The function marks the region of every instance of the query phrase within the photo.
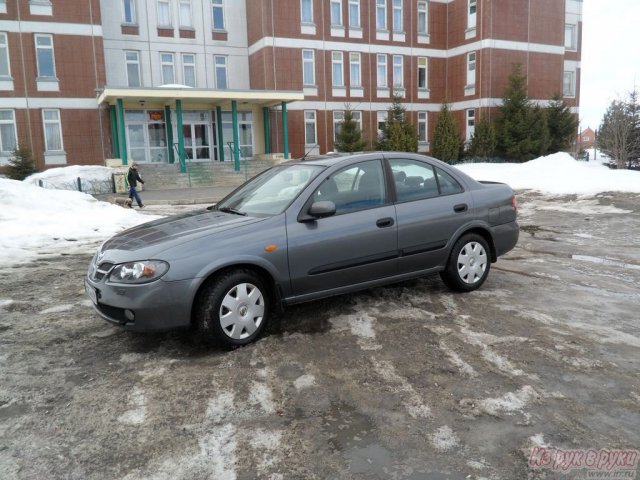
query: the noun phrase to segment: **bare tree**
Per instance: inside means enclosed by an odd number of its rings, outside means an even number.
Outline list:
[[[617,168],[626,168],[638,149],[637,141],[638,137],[634,129],[637,120],[634,116],[629,114],[629,102],[619,99],[612,102],[604,116],[602,124],[599,129],[598,142],[602,150],[616,162]]]

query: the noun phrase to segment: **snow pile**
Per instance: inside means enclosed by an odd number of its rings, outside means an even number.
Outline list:
[[[78,191],[78,178],[81,178],[81,188],[83,192],[93,194],[104,194],[113,192],[113,181],[112,176],[115,170],[109,167],[97,166],[76,166],[53,168],[27,177],[23,182],[34,185],[40,185],[44,188],[62,190],[71,190]]]
[[[89,195],[79,192],[46,189],[14,180],[0,179],[0,266],[32,259],[40,252],[45,253],[61,252],[75,246],[103,240],[120,231],[159,217],[142,215],[131,209],[127,209],[108,203],[98,201]]]
[[[605,166],[600,161],[594,162],[577,161],[567,153],[557,153],[520,164],[508,163],[498,164],[486,163],[462,164],[455,166],[477,180],[495,181],[509,184],[513,189],[529,189],[556,195],[572,194],[589,195],[610,191],[618,191],[640,193],[640,172],[627,170],[612,170]]]

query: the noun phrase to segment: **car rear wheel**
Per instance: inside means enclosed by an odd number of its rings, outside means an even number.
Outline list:
[[[196,312],[196,318],[199,329],[210,341],[227,346],[239,346],[249,344],[258,338],[263,331],[267,322],[269,314],[269,299],[267,291],[261,278],[249,269],[236,269],[223,273],[212,281],[203,289]]]
[[[460,238],[455,244],[451,252],[448,263],[444,271],[440,274],[442,279],[447,286],[455,291],[468,292],[478,289],[485,281],[489,273],[490,265],[489,247],[486,241],[482,236],[475,234],[467,234]]]

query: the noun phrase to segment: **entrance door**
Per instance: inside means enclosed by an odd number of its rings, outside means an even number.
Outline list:
[[[187,157],[191,160],[210,160],[209,126],[206,124],[191,124],[189,125],[183,125],[183,129],[184,143]]]

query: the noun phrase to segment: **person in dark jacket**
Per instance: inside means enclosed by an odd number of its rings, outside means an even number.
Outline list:
[[[127,180],[129,184],[129,196],[132,200],[135,199],[140,209],[144,207],[142,200],[136,190],[137,182],[144,183],[140,176],[137,168],[137,164],[133,163],[129,169],[127,175]]]

